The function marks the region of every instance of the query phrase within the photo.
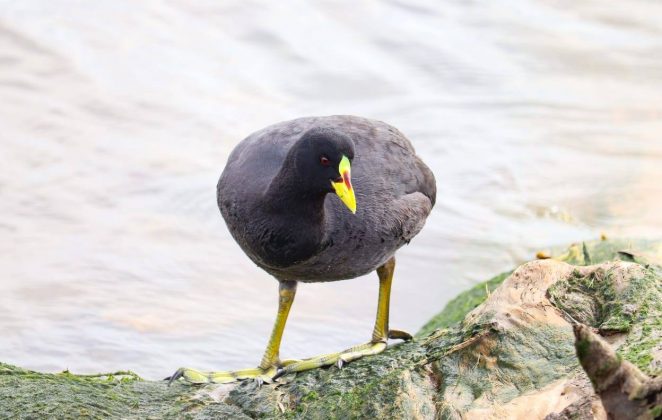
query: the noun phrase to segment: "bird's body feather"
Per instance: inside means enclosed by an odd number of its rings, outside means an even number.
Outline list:
[[[332,281],[353,278],[373,271],[391,257],[397,249],[410,241],[421,229],[434,204],[436,193],[434,176],[427,166],[417,157],[411,144],[397,129],[383,122],[350,116],[332,116],[328,117],[308,117],[279,123],[265,128],[251,135],[238,144],[229,157],[227,165],[218,183],[218,205],[232,235],[249,257],[259,266],[280,280],[293,280],[305,282]],[[355,154],[352,164],[352,184],[356,195],[357,211],[354,215],[346,209],[335,194],[326,194],[321,214],[309,215],[312,210],[296,199],[275,211],[267,192],[284,163],[290,149],[306,131],[317,127],[333,129],[348,136],[354,142]],[[308,235],[312,231],[320,231],[320,236]],[[302,249],[311,251],[301,254]]]

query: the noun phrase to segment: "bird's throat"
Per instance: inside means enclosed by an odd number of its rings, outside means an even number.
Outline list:
[[[308,259],[315,255],[321,247],[324,240],[325,224],[324,204],[326,193],[312,193],[282,181],[288,178],[282,178],[273,181],[266,194],[262,211],[263,217],[270,222],[259,227],[257,249],[265,264],[274,267],[287,267]]]

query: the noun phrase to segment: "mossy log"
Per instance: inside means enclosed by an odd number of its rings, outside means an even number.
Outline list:
[[[259,387],[251,381],[228,385],[191,386],[186,384],[145,381],[129,372],[90,376],[38,373],[0,363],[0,418],[80,418],[259,418],[436,418],[459,419],[512,418],[605,418],[609,403],[602,403],[576,356],[573,325],[586,325],[589,330],[602,335],[610,350],[615,350],[615,360],[625,359],[645,377],[658,377],[662,369],[662,242],[605,241],[574,245],[555,258],[533,261],[479,285],[459,296],[425,326],[413,341],[392,346],[382,354],[353,362],[343,368],[320,369],[281,378],[278,384]],[[637,415],[654,419],[662,410],[654,397]]]

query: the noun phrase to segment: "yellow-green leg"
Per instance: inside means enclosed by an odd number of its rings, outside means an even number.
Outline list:
[[[273,330],[260,364],[257,368],[253,368],[234,371],[204,372],[189,368],[180,368],[168,379],[170,383],[180,378],[184,378],[188,382],[197,384],[208,383],[228,383],[244,379],[255,379],[260,383],[265,382],[270,383],[279,368],[300,362],[299,360],[289,360],[281,362],[279,358],[279,352],[282,336],[291,306],[293,302],[296,292],[297,282],[293,281],[281,281],[279,284],[279,300],[277,316],[274,325]]]
[[[290,373],[303,371],[335,364],[341,367],[346,363],[353,361],[364,356],[374,355],[380,353],[386,348],[388,338],[408,340],[412,338],[410,334],[397,330],[389,330],[389,317],[390,297],[391,287],[395,265],[395,259],[394,256],[376,270],[379,278],[379,292],[377,313],[371,341],[367,343],[355,346],[347,349],[341,352],[327,354],[303,360],[299,362],[291,363],[279,369],[274,379]]]

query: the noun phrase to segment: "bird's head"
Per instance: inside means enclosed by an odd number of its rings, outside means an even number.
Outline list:
[[[314,128],[304,133],[298,143],[294,164],[299,177],[311,188],[309,190],[324,193],[335,192],[352,213],[356,213],[356,200],[353,187],[351,183],[351,163],[354,157],[354,145],[352,140],[346,135],[335,130],[322,128]]]

